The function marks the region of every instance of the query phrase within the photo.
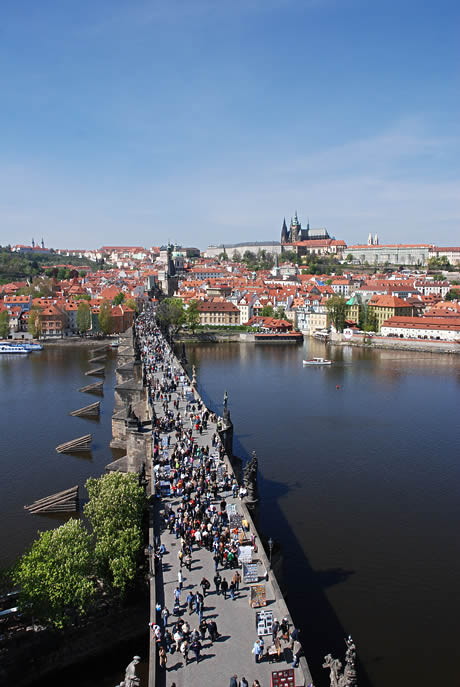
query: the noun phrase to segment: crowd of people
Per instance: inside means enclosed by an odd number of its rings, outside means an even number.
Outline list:
[[[213,579],[215,594],[232,601],[238,598],[241,580],[238,559],[238,549],[243,541],[255,545],[254,535],[250,533],[248,522],[241,518],[235,523],[232,517],[232,508],[227,508],[229,497],[244,496],[244,487],[241,489],[223,459],[225,451],[218,433],[209,434],[209,444],[201,437],[218,418],[204,406],[156,325],[153,316],[145,311],[136,321],[137,344],[140,350],[144,377],[152,410],[153,424],[153,471],[156,497],[170,496],[162,500],[162,526],[177,542],[177,583],[170,599],[172,614],[168,609],[167,600],[157,605],[155,622],[151,623],[152,641],[156,642],[159,667],[167,669],[168,659],[172,654],[181,657],[185,666],[194,661],[199,664],[204,646],[211,646],[221,638],[215,618],[206,613],[206,599],[211,587],[211,581],[204,576],[196,589],[184,589],[184,577],[191,571],[194,559],[204,549],[212,556],[215,574]],[[154,553],[156,571],[161,572],[166,547],[157,535]],[[258,639],[253,648],[256,663],[263,659],[264,645]],[[231,678],[230,687],[250,687],[245,677],[238,684],[236,675]],[[289,628],[278,624],[273,641],[284,633],[289,637]],[[251,687],[261,687],[256,679]]]

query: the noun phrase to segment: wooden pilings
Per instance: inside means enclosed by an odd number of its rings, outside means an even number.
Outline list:
[[[90,451],[92,436],[91,434],[88,434],[75,439],[57,446],[55,450],[59,453],[68,453]]]
[[[102,395],[103,393],[103,386],[104,382],[100,381],[83,387],[78,390],[81,392],[85,392]]]
[[[89,362],[93,363],[94,362],[106,361],[106,354],[101,354],[103,355],[98,355],[89,359]]]
[[[98,416],[100,413],[100,403],[99,401],[76,410],[69,413],[72,416]]]
[[[77,512],[79,509],[79,486],[74,486],[74,487],[38,500],[29,505],[24,506],[24,509],[32,513],[45,513],[68,512]]]
[[[90,370],[85,373],[86,376],[91,376],[91,375],[104,377],[105,375],[105,368],[103,367],[99,367]]]

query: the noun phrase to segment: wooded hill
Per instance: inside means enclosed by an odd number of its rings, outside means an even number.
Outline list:
[[[94,271],[102,267],[95,262],[85,258],[81,258],[62,256],[54,252],[47,254],[36,254],[12,252],[8,247],[0,247],[0,283],[7,283],[13,281],[22,281],[33,278],[35,276],[42,274],[44,267],[68,262],[80,270],[84,268],[88,271]]]

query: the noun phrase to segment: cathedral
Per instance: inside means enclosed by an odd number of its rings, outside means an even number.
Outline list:
[[[284,219],[281,232],[281,244],[288,244],[300,241],[322,239],[329,239],[330,237],[326,229],[325,228],[313,229],[310,228],[309,222],[307,222],[307,226],[304,230],[301,225],[296,211],[294,217],[291,221],[289,229],[287,227],[285,219]]]

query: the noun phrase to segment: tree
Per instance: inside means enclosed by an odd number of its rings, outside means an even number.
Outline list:
[[[232,261],[235,262],[241,262],[241,255],[239,251],[235,250],[234,250],[232,254]]]
[[[91,526],[94,543],[94,559],[97,574],[111,587],[122,595],[135,577],[137,566],[137,557],[143,544],[142,529],[142,522],[145,503],[145,494],[143,488],[139,486],[138,476],[134,474],[123,474],[115,471],[97,479],[91,478],[85,483],[89,496],[89,501],[84,507],[84,512]]]
[[[136,302],[133,298],[129,298],[125,300],[124,305],[129,308],[133,310],[137,313],[139,309],[138,306]]]
[[[8,310],[3,310],[0,314],[0,338],[4,339],[8,337],[9,333],[9,314]]]
[[[273,315],[276,319],[286,319],[286,313],[284,307],[280,306],[274,310]]]
[[[265,305],[261,310],[261,316],[266,317],[273,317],[274,315],[274,310],[272,306],[270,305]]]
[[[200,316],[198,308],[198,304],[196,300],[191,300],[188,306],[186,313],[186,322],[194,334],[196,328],[200,323]]]
[[[34,338],[39,339],[42,331],[41,320],[41,312],[40,308],[32,307],[29,313],[28,324],[28,330]]]
[[[345,325],[346,313],[347,308],[346,303],[346,299],[340,296],[334,296],[326,300],[326,307],[331,321],[337,330],[338,332],[342,332]]]
[[[459,300],[460,300],[460,289],[451,289],[447,294],[445,298],[446,301]]]
[[[21,609],[27,610],[36,618],[46,622],[50,622],[57,627],[62,627],[71,620],[75,611],[81,616],[88,608],[95,591],[94,583],[89,579],[91,568],[91,556],[90,537],[80,520],[72,519],[60,527],[40,533],[38,539],[34,541],[29,551],[22,556],[13,572],[13,580],[20,589],[20,603]]]
[[[81,278],[85,278],[87,273],[85,270],[81,270],[79,273],[79,277]]]
[[[112,333],[113,328],[112,307],[111,302],[107,299],[103,299],[100,306],[98,318],[99,322],[99,327],[103,334],[107,335]]]
[[[78,306],[76,317],[76,321],[77,327],[80,333],[86,333],[91,327],[91,310],[90,306],[86,300],[81,300]]]
[[[166,298],[159,305],[156,313],[159,324],[163,331],[169,333],[174,338],[178,333],[183,325],[186,321],[186,314],[182,300],[177,298]]]
[[[351,253],[349,253],[346,257],[346,261],[347,263],[351,263],[353,261],[353,257]]]
[[[125,295],[123,292],[119,292],[114,298],[113,301],[113,305],[115,305],[116,306],[121,304],[125,299]]]

